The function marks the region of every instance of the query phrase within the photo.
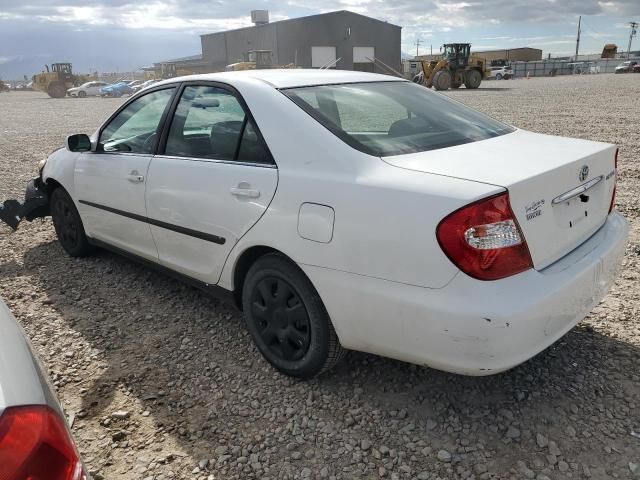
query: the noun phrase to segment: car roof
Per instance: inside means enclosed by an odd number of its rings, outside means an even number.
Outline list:
[[[402,78],[386,75],[362,72],[327,69],[262,69],[260,70],[250,70],[231,72],[222,72],[179,77],[163,81],[158,84],[166,84],[175,82],[200,80],[209,81],[217,81],[232,84],[250,80],[259,80],[277,89],[308,86],[348,83],[391,81],[407,81]]]

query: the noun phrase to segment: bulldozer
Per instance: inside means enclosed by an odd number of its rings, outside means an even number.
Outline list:
[[[420,61],[422,71],[415,76],[413,81],[429,88],[433,86],[437,90],[447,90],[451,88],[459,88],[463,83],[467,89],[475,89],[479,87],[483,79],[487,77],[486,60],[470,53],[471,43],[451,43],[442,45],[443,54],[441,59],[430,61],[424,60]]]
[[[52,98],[64,98],[68,89],[82,84],[88,81],[95,80],[95,77],[84,75],[74,75],[72,71],[72,63],[53,63],[51,66],[45,65],[46,72],[44,71],[33,76],[33,89],[45,92]]]

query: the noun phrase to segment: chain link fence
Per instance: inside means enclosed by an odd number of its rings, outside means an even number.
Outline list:
[[[525,62],[515,62],[511,64],[515,77],[523,78],[528,75],[532,77],[539,76],[548,76],[578,74],[603,73],[614,73],[616,67],[627,59],[600,59],[589,61],[580,61],[576,62],[564,61],[550,59],[550,60],[533,61]],[[629,60],[640,61],[640,57],[636,57]]]

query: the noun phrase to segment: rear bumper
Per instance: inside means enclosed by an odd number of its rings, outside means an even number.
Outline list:
[[[542,271],[531,270],[505,279],[489,282],[478,281],[460,273],[443,289],[429,289],[320,268],[301,265],[322,296],[343,346],[456,373],[471,375],[488,375],[509,369],[527,360],[554,343],[585,317],[604,296],[614,281],[625,250],[628,228],[626,220],[614,211],[599,231],[574,251]]]

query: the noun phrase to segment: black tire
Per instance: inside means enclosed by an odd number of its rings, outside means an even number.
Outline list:
[[[55,231],[59,241],[64,250],[72,257],[83,257],[89,255],[94,252],[95,248],[88,242],[80,216],[69,194],[63,188],[59,187],[52,192],[50,199],[50,209]]]
[[[502,80],[502,76],[499,72],[497,75],[496,73],[495,79],[498,80]]]
[[[242,304],[247,327],[257,347],[268,362],[281,372],[287,375],[300,378],[310,378],[329,370],[342,359],[346,351],[341,347],[327,312],[319,295],[305,274],[294,264],[279,254],[267,254],[256,261],[248,271],[242,290]]]
[[[439,70],[434,76],[433,81],[433,85],[437,91],[444,91],[449,89],[452,83],[452,77],[451,73],[447,70]]]
[[[61,83],[57,82],[53,82],[48,86],[47,91],[48,95],[53,98],[64,98],[66,95],[66,90],[65,86]]]
[[[78,97],[81,98],[85,98],[87,95],[85,91],[79,91],[78,93]]]
[[[465,87],[469,89],[477,89],[480,85],[482,80],[482,76],[480,72],[476,69],[472,69],[467,72],[465,79]]]

